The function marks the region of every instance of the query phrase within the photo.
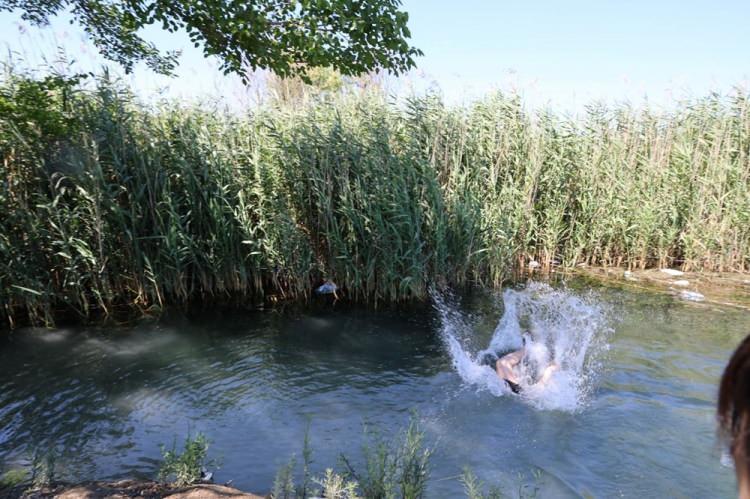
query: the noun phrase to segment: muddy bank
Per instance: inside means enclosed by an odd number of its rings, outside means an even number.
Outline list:
[[[158,498],[181,499],[262,499],[264,497],[241,491],[228,486],[212,484],[198,484],[191,486],[181,487],[155,482],[127,480],[112,482],[91,482],[80,484],[59,484],[33,491],[26,491],[22,488],[17,488],[13,490],[0,491],[0,498],[47,499],[55,498],[64,499],[106,499],[145,498],[154,499]]]
[[[609,268],[581,266],[556,273],[581,276],[607,284],[615,284],[627,288],[660,292],[670,294],[681,300],[698,304],[730,306],[750,311],[750,274],[745,273],[711,272],[688,272],[672,269],[627,270],[620,268]]]

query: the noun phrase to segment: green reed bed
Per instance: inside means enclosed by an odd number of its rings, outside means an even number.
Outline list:
[[[27,321],[50,324],[61,314],[74,314],[82,319],[115,311],[237,299],[304,298],[325,278],[332,278],[349,298],[374,304],[424,297],[430,284],[499,286],[534,258],[544,266],[586,264],[629,267],[678,266],[688,269],[743,271],[750,269],[750,95],[740,92],[728,97],[714,95],[679,105],[674,111],[660,114],[646,108],[590,106],[580,117],[569,118],[550,112],[527,112],[518,98],[495,94],[466,107],[449,107],[432,95],[394,104],[377,91],[347,91],[284,103],[270,103],[239,116],[211,106],[142,105],[126,88],[105,78],[83,84],[68,76],[39,79],[8,73],[0,85],[0,313],[9,324]]]

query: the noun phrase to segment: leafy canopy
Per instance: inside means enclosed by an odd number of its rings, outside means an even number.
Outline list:
[[[329,66],[346,75],[359,74],[382,67],[399,74],[414,66],[414,57],[421,55],[421,51],[409,45],[408,14],[400,10],[401,0],[68,0],[0,0],[0,11],[20,10],[24,20],[39,26],[47,25],[50,18],[62,12],[70,12],[74,22],[79,23],[104,56],[119,63],[130,73],[136,62],[142,61],[158,73],[171,74],[177,64],[178,52],[163,52],[140,36],[139,31],[145,26],[156,24],[171,32],[185,30],[196,47],[202,47],[205,56],[219,56],[224,74],[236,73],[246,79],[246,69],[269,69],[283,77],[299,74],[304,76],[305,68]]]

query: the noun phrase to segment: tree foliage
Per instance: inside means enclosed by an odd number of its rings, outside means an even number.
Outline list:
[[[156,24],[171,32],[185,30],[196,47],[202,47],[205,56],[219,56],[224,74],[236,73],[245,78],[248,69],[269,69],[281,76],[304,75],[307,67],[331,66],[346,75],[360,74],[378,68],[385,68],[399,74],[414,66],[413,58],[422,52],[409,45],[408,14],[400,10],[401,0],[130,0],[0,0],[0,11],[20,10],[24,20],[39,26],[47,25],[51,17],[69,11],[73,21],[79,23],[104,56],[121,64],[128,73],[141,60],[158,73],[170,74],[177,64],[178,52],[163,52],[140,36],[141,28]]]

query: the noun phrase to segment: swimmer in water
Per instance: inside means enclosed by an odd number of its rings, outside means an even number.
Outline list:
[[[523,337],[523,345],[521,349],[503,353],[497,356],[490,356],[497,359],[494,362],[494,368],[498,375],[507,385],[513,393],[518,394],[521,392],[522,388],[520,384],[520,379],[517,370],[518,365],[523,361],[526,353],[526,339]],[[554,362],[543,370],[537,381],[532,384],[547,384],[553,373],[560,367]],[[492,365],[491,361],[486,363]]]

